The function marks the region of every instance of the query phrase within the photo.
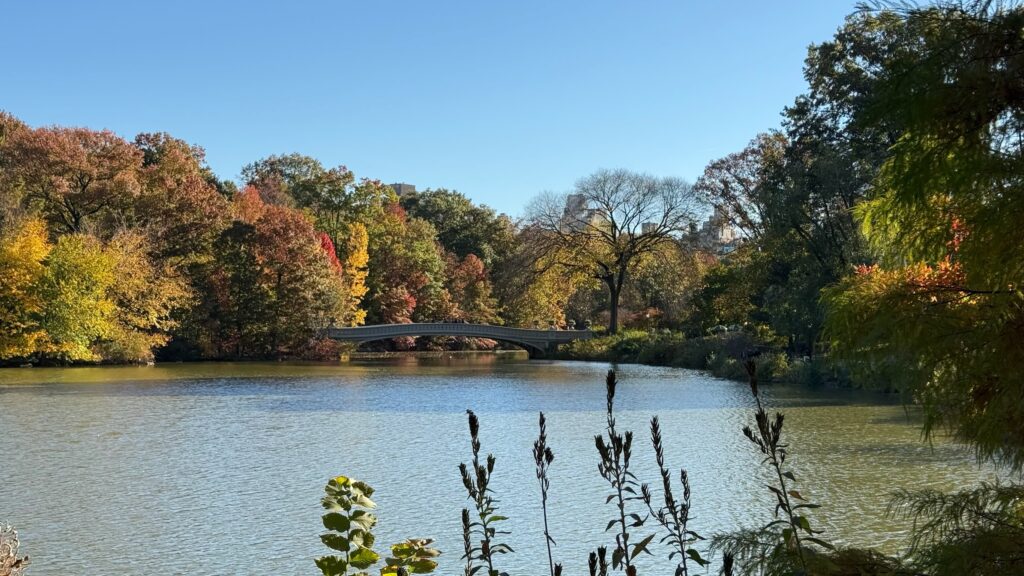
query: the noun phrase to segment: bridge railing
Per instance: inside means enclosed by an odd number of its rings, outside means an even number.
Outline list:
[[[513,341],[561,343],[581,339],[589,339],[594,334],[589,330],[566,330],[517,328],[504,326],[462,323],[407,323],[338,328],[331,328],[327,330],[329,337],[341,340],[365,341],[406,336],[453,336],[474,337]]]

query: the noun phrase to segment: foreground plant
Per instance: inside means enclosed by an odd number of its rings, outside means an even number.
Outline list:
[[[595,443],[601,459],[598,468],[602,476],[610,485],[613,491],[606,499],[606,503],[614,501],[617,509],[617,516],[607,523],[606,531],[618,527],[615,538],[616,546],[612,553],[611,565],[613,569],[623,569],[628,576],[636,576],[636,570],[632,562],[639,554],[645,552],[649,554],[647,547],[653,538],[654,534],[645,537],[635,544],[630,544],[630,528],[642,527],[646,519],[635,513],[626,513],[627,502],[643,499],[638,493],[641,487],[634,474],[629,470],[633,435],[630,430],[620,434],[616,427],[616,420],[614,414],[614,398],[617,381],[615,372],[610,370],[606,378],[607,439],[601,435],[595,436]]]
[[[322,517],[323,525],[329,531],[321,536],[322,543],[341,554],[319,557],[315,562],[325,576],[367,575],[362,571],[379,561],[379,555],[372,550],[375,538],[371,531],[376,523],[376,516],[369,511],[376,507],[375,503],[370,499],[374,491],[369,485],[344,476],[339,476],[330,480],[326,486],[322,504],[327,511]]]
[[[682,486],[682,498],[677,501],[673,492],[670,472],[665,463],[664,449],[659,419],[656,415],[651,422],[651,438],[662,481],[663,499],[663,506],[654,509],[652,492],[647,484],[643,484],[641,490],[642,498],[650,513],[668,533],[661,541],[670,544],[672,551],[669,556],[670,560],[678,556],[678,562],[674,576],[688,576],[688,559],[703,567],[709,564],[691,544],[704,539],[696,532],[689,529],[688,524],[690,519],[691,501],[691,490],[686,469],[680,469],[680,482]]]
[[[321,536],[323,544],[340,553],[316,558],[315,563],[324,576],[369,576],[365,570],[379,561],[379,555],[372,549],[375,539],[372,530],[376,523],[376,516],[371,512],[377,505],[371,500],[374,490],[368,484],[343,476],[339,476],[330,480],[326,486],[322,504],[327,511],[322,517],[323,525],[329,531]],[[387,559],[387,565],[381,569],[381,576],[402,576],[431,573],[438,564],[432,559],[440,555],[439,551],[430,547],[431,539],[411,539],[391,546],[392,556]]]
[[[951,494],[946,494],[933,490],[897,492],[891,501],[889,512],[891,516],[912,520],[913,527],[910,545],[910,565],[916,572],[939,576],[966,574],[984,576],[1024,574],[1024,486],[985,483],[980,487]]]
[[[761,462],[773,471],[775,485],[766,485],[775,497],[775,520],[760,529],[740,531],[716,537],[712,548],[721,550],[733,557],[741,573],[788,574],[805,575],[815,573],[830,573],[810,570],[808,543],[833,551],[834,546],[815,536],[821,532],[813,529],[804,511],[820,507],[805,500],[802,495],[788,484],[797,480],[795,474],[785,467],[789,446],[782,441],[784,417],[782,413],[776,413],[774,418],[770,418],[761,401],[755,363],[750,359],[746,364],[751,391],[756,403],[755,422],[757,427],[744,426],[743,433],[764,457]]]
[[[489,485],[496,461],[493,454],[488,454],[485,461],[481,461],[480,453],[481,447],[479,436],[480,425],[477,417],[471,410],[467,410],[471,438],[472,454],[472,461],[470,465],[464,463],[460,464],[460,473],[469,498],[473,501],[477,518],[470,520],[470,510],[464,509],[462,515],[464,540],[466,548],[464,558],[466,560],[465,573],[470,576],[486,566],[488,576],[508,576],[503,572],[499,572],[494,566],[494,558],[496,554],[504,554],[513,552],[512,548],[495,540],[496,536],[510,533],[496,529],[495,524],[508,519],[497,514],[497,506],[498,500],[493,497]],[[482,562],[480,566],[474,565],[475,561]]]
[[[432,539],[410,539],[391,546],[392,556],[386,559],[386,566],[381,571],[381,576],[407,576],[411,574],[420,574],[431,573],[437,566],[437,562],[433,559],[440,555],[440,551],[430,547]]]
[[[8,525],[0,525],[0,576],[22,576],[29,563],[29,556],[19,556],[20,543],[17,532],[14,528]]]
[[[535,441],[533,453],[536,467],[536,475],[540,485],[545,539],[548,554],[549,572],[552,576],[561,576],[562,566],[553,562],[552,547],[555,542],[549,532],[547,508],[548,492],[550,485],[548,474],[549,468],[554,459],[554,453],[547,444],[546,421],[542,411],[539,416],[539,438]]]
[[[607,547],[600,547],[595,551],[590,553],[588,560],[589,576],[607,576],[609,567],[607,560]]]

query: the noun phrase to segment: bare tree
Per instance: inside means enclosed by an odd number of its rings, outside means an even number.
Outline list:
[[[774,190],[768,184],[770,180],[769,172],[782,164],[786,145],[786,137],[779,132],[760,134],[741,151],[711,162],[693,186],[697,197],[714,207],[718,213],[723,214],[734,227],[746,238],[760,239],[769,223],[769,202]]]
[[[609,332],[618,332],[620,295],[632,268],[641,258],[652,253],[663,243],[671,242],[693,222],[696,200],[691,186],[683,180],[675,178],[660,178],[619,169],[599,171],[577,182],[573,191],[565,194],[544,193],[534,199],[527,211],[527,224],[537,230],[536,238],[544,255],[553,256],[552,261],[568,269],[582,270],[605,285],[608,291],[610,307]]]

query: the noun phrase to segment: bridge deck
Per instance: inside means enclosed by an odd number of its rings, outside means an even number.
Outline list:
[[[552,330],[517,328],[502,326],[462,323],[407,323],[338,328],[331,328],[327,330],[328,337],[341,341],[364,342],[408,336],[456,336],[493,339],[529,346],[542,351],[554,346],[580,339],[589,339],[594,336],[591,330]]]

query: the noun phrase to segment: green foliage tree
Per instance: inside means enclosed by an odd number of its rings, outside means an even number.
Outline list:
[[[1020,57],[1024,44],[1020,33],[1024,9],[1008,3],[952,3],[862,16],[863,22],[888,26],[884,41],[896,55],[874,74],[876,99],[856,120],[871,131],[898,124],[903,129],[870,190],[870,198],[857,209],[864,230],[881,263],[876,267],[864,267],[827,294],[831,345],[868,384],[879,376],[924,406],[926,433],[943,427],[976,448],[980,456],[1006,460],[1018,468],[1024,463],[1024,414],[1019,366],[1024,362],[1020,341],[1024,338],[1024,264],[1021,219],[1024,206],[1020,174],[1024,168],[1024,62]]]
[[[445,262],[439,246],[435,240],[436,232],[428,222],[417,218],[410,218],[398,204],[390,204],[382,216],[369,229],[369,261],[367,283],[368,289],[367,298],[371,304],[368,308],[368,318],[375,323],[396,323],[437,320],[451,317],[455,309],[445,285]]]
[[[513,229],[511,221],[505,216],[496,214],[490,207],[474,205],[464,194],[444,189],[437,189],[404,196],[399,200],[409,216],[420,218],[431,223],[437,231],[437,239],[446,251],[451,252],[461,259],[472,254],[482,260],[488,268],[507,257],[507,253],[513,246]]]
[[[310,212],[318,229],[328,234],[336,246],[343,247],[345,240],[351,232],[349,228],[354,222],[369,226],[382,215],[384,207],[397,201],[394,191],[378,181],[365,179],[357,182],[353,173],[343,166],[327,169],[317,160],[311,157],[295,153],[286,155],[269,157],[245,166],[242,171],[242,178],[245,183],[258,191],[261,199],[270,204],[299,208]]]

